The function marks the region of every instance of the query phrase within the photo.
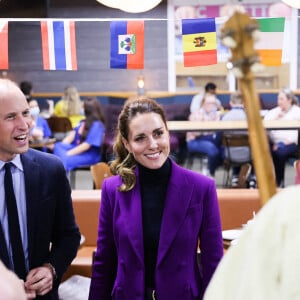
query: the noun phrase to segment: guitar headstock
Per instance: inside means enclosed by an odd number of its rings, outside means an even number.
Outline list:
[[[234,75],[238,78],[251,76],[253,72],[262,71],[263,67],[260,63],[260,59],[258,54],[254,48],[254,44],[258,37],[259,33],[259,27],[258,23],[255,19],[251,19],[247,14],[242,12],[236,11],[226,22],[221,29],[221,39],[223,44],[231,49],[231,62],[233,66],[233,71]]]

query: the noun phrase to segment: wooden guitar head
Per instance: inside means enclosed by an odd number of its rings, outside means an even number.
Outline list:
[[[258,33],[259,27],[258,23],[255,19],[251,19],[246,13],[236,11],[228,20],[221,29],[221,37],[222,43],[231,49],[231,62],[233,66],[233,72],[237,78],[252,76],[251,71],[255,72],[261,70],[262,66],[260,63],[260,59],[258,54],[254,48],[254,43],[258,37]]]

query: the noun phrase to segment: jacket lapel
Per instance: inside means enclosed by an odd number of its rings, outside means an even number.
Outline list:
[[[125,193],[121,192],[120,194],[121,196],[119,203],[122,214],[122,218],[124,218],[126,226],[126,230],[127,232],[134,251],[139,259],[140,262],[143,266],[144,262],[144,257],[143,236],[142,213],[140,188],[140,185],[137,178],[136,186],[130,191]]]
[[[189,205],[192,193],[191,183],[187,181],[182,169],[173,162],[172,161],[172,170],[170,180],[168,187],[162,221],[160,237],[158,253],[157,262],[157,267],[161,263],[175,237],[177,232],[183,221],[186,215]]]
[[[33,248],[34,242],[34,238],[36,235],[37,226],[35,226],[38,213],[39,196],[39,192],[42,188],[42,184],[40,181],[40,172],[38,164],[36,164],[28,152],[21,156],[24,172],[25,188],[26,197],[27,213],[27,222],[28,242],[28,246],[29,264],[32,260]]]

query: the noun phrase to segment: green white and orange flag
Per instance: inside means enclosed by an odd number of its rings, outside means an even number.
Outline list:
[[[261,59],[261,63],[266,66],[278,66],[282,64],[282,55],[284,32],[285,22],[285,18],[263,18],[261,19],[257,19],[258,23],[259,23],[260,33],[258,42],[254,45],[259,54]]]
[[[198,66],[202,66],[214,64],[217,64],[217,47],[216,26],[214,18],[208,18],[204,19],[186,19],[182,20],[182,36],[183,46],[184,66],[187,67]]]
[[[8,21],[0,20],[0,69],[5,70],[7,70],[9,66],[8,61]]]

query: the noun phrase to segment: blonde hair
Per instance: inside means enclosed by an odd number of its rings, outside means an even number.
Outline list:
[[[63,94],[62,101],[64,102],[62,110],[66,116],[80,115],[82,104],[78,90],[73,86],[69,87],[67,87],[64,91],[64,96]]]
[[[240,91],[236,91],[232,93],[230,97],[230,101],[234,104],[243,104],[243,96],[241,92]]]

